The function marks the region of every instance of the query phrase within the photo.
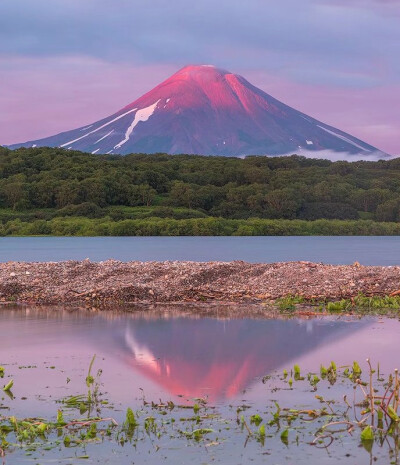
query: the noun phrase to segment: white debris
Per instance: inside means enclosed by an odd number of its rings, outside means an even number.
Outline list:
[[[332,135],[333,135],[342,140],[364,151],[366,151],[370,152],[372,151],[354,142],[350,139],[331,130],[319,125],[316,125],[320,128]]]
[[[96,144],[104,139],[110,135],[114,132],[114,129],[113,129],[110,131],[105,135],[96,141],[94,144]]]
[[[116,121],[133,112],[137,110],[137,107],[133,109],[128,111],[120,115],[108,122],[95,129],[84,135],[74,140],[64,143],[65,144],[60,145],[61,148],[74,143],[92,134],[109,125]]]
[[[167,100],[166,98],[166,103],[170,103],[168,102],[172,99],[170,98],[168,98]]]
[[[131,124],[126,131],[124,139],[116,145],[115,144],[114,149],[120,148],[124,144],[128,141],[134,129],[139,122],[144,122],[148,120],[152,116],[160,100],[159,100],[148,107],[138,110]]]
[[[306,141],[307,145],[313,145],[313,141],[307,140]]]
[[[98,149],[95,150],[90,153],[94,154],[98,152],[100,150]]]

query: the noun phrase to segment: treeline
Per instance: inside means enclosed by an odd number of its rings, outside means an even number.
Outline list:
[[[0,236],[38,236],[42,235],[63,236],[290,236],[323,235],[352,235],[356,236],[375,235],[381,236],[400,235],[400,223],[380,223],[368,220],[347,221],[339,220],[320,220],[310,221],[300,220],[238,219],[213,218],[209,218],[177,220],[173,219],[153,218],[138,220],[131,220],[111,221],[106,218],[97,219],[81,218],[55,218],[51,220],[37,220],[30,222],[23,222],[19,219],[8,222],[0,226]]]
[[[148,208],[146,216],[179,219],[198,217],[209,217],[231,219],[247,219],[251,218],[301,220],[333,219],[340,220],[371,220],[379,222],[400,222],[400,160],[372,162],[334,162],[310,159],[297,156],[276,158],[255,156],[245,158],[209,157],[186,155],[175,156],[134,154],[126,156],[101,156],[53,148],[35,148],[12,151],[0,147],[0,220],[3,225],[18,218],[26,222],[41,220],[52,220],[56,217],[72,217],[107,218],[115,222],[136,218],[132,212],[132,207]]]

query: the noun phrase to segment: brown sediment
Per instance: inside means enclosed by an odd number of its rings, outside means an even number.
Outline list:
[[[25,302],[44,304],[68,304],[123,305],[133,303],[147,304],[156,303],[210,302],[255,303],[274,300],[288,295],[298,295],[308,299],[332,299],[351,298],[361,293],[368,296],[378,296],[396,294],[400,289],[400,267],[361,266],[357,264],[340,266],[301,262],[290,262],[267,264],[253,264],[240,261],[228,262],[121,262],[113,260],[99,262],[76,261],[37,263],[11,262],[0,264],[0,301]]]

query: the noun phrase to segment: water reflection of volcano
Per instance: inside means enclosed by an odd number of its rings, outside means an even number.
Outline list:
[[[141,319],[128,320],[117,341],[128,363],[134,368],[172,394],[181,394],[187,396],[199,396],[207,394],[212,398],[233,397],[250,385],[254,378],[270,373],[275,369],[288,363],[308,352],[316,350],[324,344],[341,338],[365,326],[366,322],[354,322],[322,320],[267,320],[245,319],[231,320],[174,318],[149,320]]]
[[[67,354],[72,344],[76,353],[89,353],[88,359],[96,352],[107,358],[107,363],[125,363],[132,367],[132,371],[152,381],[171,394],[182,394],[189,397],[208,395],[211,399],[232,398],[251,385],[255,378],[270,373],[277,368],[288,368],[306,355],[310,358],[324,347],[340,347],[337,342],[344,341],[344,351],[349,351],[347,360],[353,360],[352,347],[356,345],[361,346],[360,337],[374,337],[367,332],[357,336],[357,332],[371,325],[373,320],[346,320],[326,317],[312,320],[257,319],[238,316],[229,320],[207,317],[173,315],[170,311],[152,314],[148,312],[126,313],[72,311],[52,308],[48,310],[28,307],[24,309],[0,309],[0,324],[2,331],[0,339],[0,355],[14,346],[32,353],[51,350],[55,354]],[[388,349],[375,344],[375,351],[385,354]],[[368,348],[363,354],[370,357],[372,348]],[[336,360],[337,353],[332,353],[331,358]],[[354,335],[354,341],[348,337]]]

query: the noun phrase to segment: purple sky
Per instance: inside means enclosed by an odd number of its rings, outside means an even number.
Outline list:
[[[186,64],[212,64],[242,75],[252,83],[284,102],[324,122],[346,131],[389,153],[400,155],[400,0],[221,0],[203,0],[195,3],[184,0],[84,0],[0,0],[0,144],[10,144],[43,137],[91,123],[113,113],[135,99]]]

